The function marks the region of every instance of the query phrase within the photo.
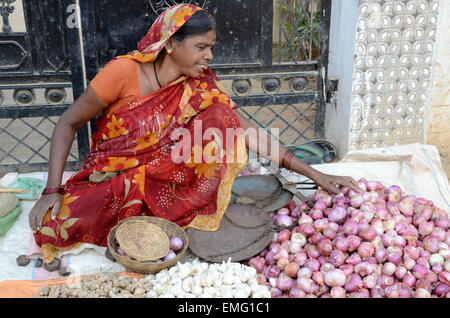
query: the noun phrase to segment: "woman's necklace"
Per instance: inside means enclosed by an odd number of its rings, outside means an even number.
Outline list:
[[[162,87],[162,86],[158,78],[156,68],[156,62],[153,63],[154,67],[154,71],[157,82],[160,88]]]

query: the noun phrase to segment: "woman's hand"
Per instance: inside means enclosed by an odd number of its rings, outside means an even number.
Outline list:
[[[61,206],[63,195],[58,193],[53,194],[49,194],[41,196],[34,206],[30,212],[29,217],[29,223],[32,230],[35,233],[40,230],[44,216],[45,216],[49,209],[52,209],[51,215],[52,219],[55,219],[59,212]]]
[[[357,182],[352,177],[348,176],[337,176],[320,173],[313,180],[318,186],[327,191],[333,194],[339,194],[341,193],[338,186],[347,186],[359,193],[361,190]]]

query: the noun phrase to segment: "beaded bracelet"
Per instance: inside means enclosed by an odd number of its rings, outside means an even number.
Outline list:
[[[54,194],[57,193],[64,194],[64,189],[61,187],[57,187],[59,188],[45,188],[42,193],[42,195]]]

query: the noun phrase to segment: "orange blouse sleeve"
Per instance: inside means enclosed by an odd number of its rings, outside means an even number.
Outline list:
[[[125,70],[121,64],[120,60],[113,60],[108,62],[104,68],[100,71],[90,83],[91,86],[99,98],[105,103],[109,105],[114,103],[120,99],[122,95],[122,91],[124,88],[125,80]]]

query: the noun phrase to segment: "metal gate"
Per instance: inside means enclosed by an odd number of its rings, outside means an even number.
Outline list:
[[[262,127],[280,127],[280,140],[287,145],[324,136],[324,114],[327,95],[326,67],[328,59],[328,42],[331,0],[133,0],[133,5],[127,0],[22,0],[25,25],[24,31],[16,32],[10,20],[21,0],[0,0],[0,11],[3,18],[3,27],[0,33],[0,174],[10,171],[28,172],[47,169],[51,132],[59,116],[83,92],[87,84],[110,59],[134,49],[158,14],[168,6],[181,2],[197,4],[209,10],[217,19],[217,41],[212,68],[224,83],[233,100],[238,104],[240,112]],[[91,122],[91,127],[84,126],[77,134],[76,142],[72,148],[66,169],[77,170],[89,151],[89,131],[95,128]]]

